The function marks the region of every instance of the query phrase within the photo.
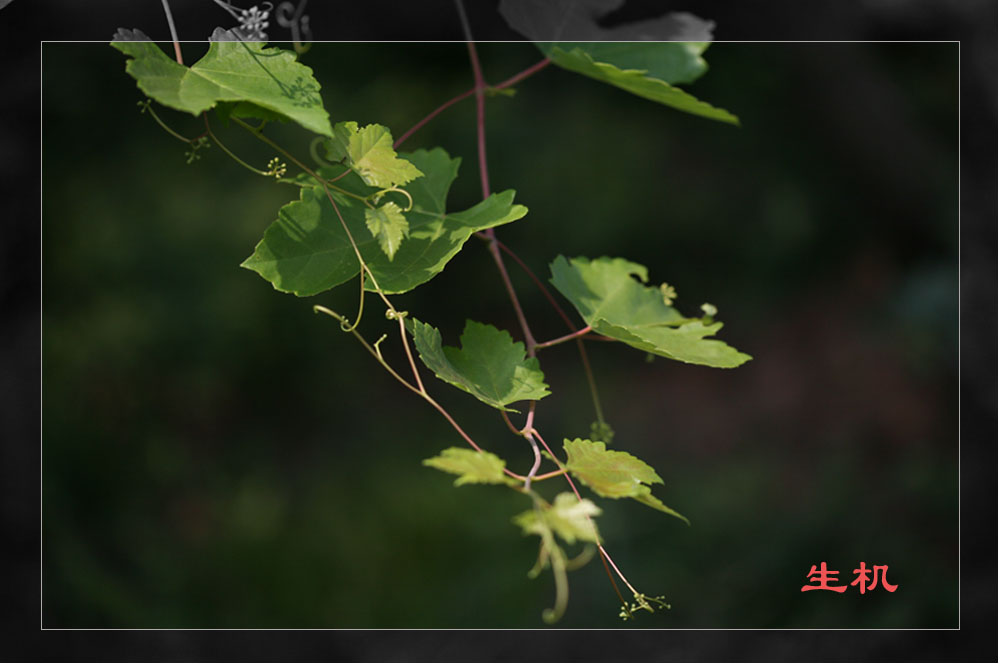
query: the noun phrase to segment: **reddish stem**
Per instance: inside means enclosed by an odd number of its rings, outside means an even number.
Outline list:
[[[549,65],[552,61],[547,57],[500,83],[491,87],[494,89],[504,89],[511,86],[532,75]]]
[[[541,280],[537,276],[517,254],[507,246],[497,239],[496,242],[500,249],[506,253],[520,266],[540,290],[571,331],[576,327],[567,315]],[[485,234],[482,236],[488,240],[488,238]]]
[[[601,544],[599,540],[595,540],[598,547],[599,554],[608,576],[617,595],[623,606],[627,609],[628,607],[620,591],[608,566],[609,561],[624,582],[631,588],[631,586],[611,559],[609,555]],[[532,432],[542,444],[553,460],[559,467],[578,500],[582,502],[582,497],[575,485],[568,471],[560,465],[554,453],[537,430],[533,429]],[[593,521],[591,518],[591,523],[593,526]],[[596,526],[595,528],[595,538],[596,536]]]
[[[454,97],[441,105],[409,129],[394,142],[393,149],[397,148],[408,138],[414,133],[439,114],[451,106],[464,99],[472,95],[477,91],[474,87]]]
[[[475,94],[477,88],[473,87],[456,96],[439,106],[404,133],[393,143],[393,148],[397,148],[408,138],[427,123],[449,107]],[[539,71],[552,62],[548,58],[544,59],[507,79],[498,85],[488,87],[496,90],[507,88],[521,81]]]
[[[485,108],[484,91],[486,86],[474,42],[470,39],[467,43],[474,75],[474,86],[476,101],[477,135],[477,147],[481,186],[482,186],[483,199],[488,199],[490,192],[486,155],[485,130]]]
[[[582,329],[566,335],[541,343],[536,344],[536,349],[549,347],[581,337],[590,332],[592,327],[589,325]]]

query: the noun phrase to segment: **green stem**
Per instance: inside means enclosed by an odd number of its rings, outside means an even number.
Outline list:
[[[306,173],[326,188],[330,188],[344,195],[358,200],[373,208],[366,197],[355,194],[332,184],[334,181],[325,179],[320,176],[313,170],[292,155],[279,145],[265,135],[257,128],[236,117],[232,117],[231,120],[244,128],[256,137],[279,152],[290,160]]]
[[[584,369],[597,419],[601,423],[606,423],[602,409],[596,383],[587,353],[582,339],[576,339],[576,340],[581,359]]]
[[[226,147],[211,130],[206,115],[205,119],[206,131],[208,135],[218,147],[222,150],[237,163],[254,173],[258,175],[265,176],[272,175],[265,171],[257,169],[240,158]]]
[[[153,109],[149,99],[147,99],[145,105],[145,109],[164,130],[177,139],[190,144],[196,140],[188,139],[171,128],[162,120],[160,118]]]

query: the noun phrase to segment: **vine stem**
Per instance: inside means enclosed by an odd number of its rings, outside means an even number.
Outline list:
[[[607,571],[609,562],[620,578],[635,596],[640,596],[638,592],[630,583],[611,558],[597,536],[596,527],[591,519],[589,519],[594,528],[595,536],[595,541]],[[537,430],[533,429],[533,433],[559,467],[569,484],[578,501],[582,501],[582,497],[578,490],[569,473],[558,461],[553,452]],[[627,605],[612,577],[609,570],[608,575],[618,596],[627,611],[629,605]]]
[[[514,260],[529,277],[540,290],[570,330],[575,330],[575,325],[558,303],[554,297],[544,284],[523,260],[511,249],[497,238],[496,242],[499,248]],[[489,239],[484,233],[481,238]]]
[[[541,349],[557,345],[561,343],[580,338],[588,333],[592,330],[592,326],[588,325],[582,329],[560,337],[544,342],[535,344],[535,349]]]
[[[369,345],[353,326],[349,326],[345,329],[351,332],[391,375],[409,389],[420,396],[436,409],[474,450],[484,452],[448,412],[429,395],[423,385],[409,346],[402,315],[399,314],[380,288],[373,274],[368,270],[368,275],[377,293],[399,322],[401,339],[412,371],[418,386],[414,386],[405,380],[383,359],[381,354]],[[313,170],[248,124],[237,118],[232,119],[249,131],[255,136],[280,152],[320,183],[336,213],[357,257],[363,275],[367,268],[355,241],[325,180],[319,177]],[[342,325],[347,325],[346,319],[321,306],[313,307],[340,320]],[[513,478],[523,482],[526,478],[504,467],[504,473]]]
[[[490,197],[490,189],[486,155],[485,122],[485,107],[484,92],[486,86],[477,52],[465,12],[462,0],[455,0],[467,45],[474,76],[474,86],[476,101],[477,150],[483,200]],[[489,241],[490,252],[499,270],[507,292],[513,306],[524,337],[528,357],[534,357],[536,341],[529,326],[505,266],[498,247],[494,229],[490,228],[484,232]]]
[[[162,0],[162,3],[168,24],[174,48],[176,60],[178,64],[183,65],[183,60],[178,37],[168,0]]]
[[[427,123],[449,107],[475,94],[476,90],[474,86],[444,103],[435,109],[400,136],[393,144],[393,149],[397,148],[408,138]],[[542,60],[514,75],[497,85],[487,87],[492,90],[501,90],[509,87],[517,83],[543,69],[551,63],[550,58],[543,58]]]
[[[473,87],[445,102],[430,113],[401,135],[393,144],[394,149],[398,148],[402,143],[414,133],[439,114],[451,106],[461,101],[474,94],[477,90]]]

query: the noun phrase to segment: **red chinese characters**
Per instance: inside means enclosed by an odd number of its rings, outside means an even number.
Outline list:
[[[899,586],[888,582],[887,577],[888,565],[873,565],[870,569],[864,561],[860,561],[859,568],[853,570],[853,574],[857,575],[850,585],[858,587],[861,594],[874,590],[879,584],[888,592],[895,592]],[[838,593],[844,593],[849,586],[845,585],[834,586],[830,584],[838,582],[839,570],[829,570],[826,562],[822,561],[819,566],[812,565],[807,576],[812,585],[807,584],[801,587],[801,591],[826,590]]]

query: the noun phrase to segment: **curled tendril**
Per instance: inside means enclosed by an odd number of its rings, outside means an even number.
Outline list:
[[[318,146],[322,144],[325,141],[323,137],[315,137],[310,144],[309,148],[311,159],[322,167],[330,167],[341,166],[341,163],[330,163],[320,156],[318,152]]]
[[[385,314],[386,319],[391,320],[401,320],[408,316],[408,311],[397,311],[392,308],[388,308]]]
[[[396,192],[405,195],[408,200],[408,206],[402,211],[407,212],[413,208],[413,200],[411,195],[404,189],[397,187],[390,187],[379,191],[373,195],[371,197],[374,203],[378,204],[382,197],[390,192]]]
[[[312,35],[309,25],[309,17],[303,13],[308,0],[302,0],[296,8],[292,2],[283,2],[278,5],[275,15],[279,25],[292,31],[293,46],[297,54],[303,54],[311,47]]]

